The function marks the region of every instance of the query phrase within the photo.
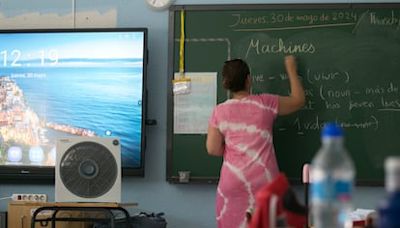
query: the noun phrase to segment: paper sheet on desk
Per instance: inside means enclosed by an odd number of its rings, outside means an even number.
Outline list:
[[[374,213],[376,213],[376,211],[372,209],[359,209],[359,208],[351,212],[351,217],[352,221],[364,221],[368,218],[367,217]]]

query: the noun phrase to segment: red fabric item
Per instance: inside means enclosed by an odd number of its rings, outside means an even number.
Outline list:
[[[283,173],[280,173],[272,182],[263,186],[258,192],[256,196],[256,208],[253,214],[249,223],[249,228],[271,228],[270,224],[271,220],[270,215],[270,210],[274,200],[277,200],[276,209],[275,220],[276,222],[276,218],[281,217],[285,218],[287,225],[293,227],[297,228],[301,228],[305,227],[306,223],[306,219],[305,215],[299,215],[286,210],[283,206],[282,198],[290,186],[286,177]]]

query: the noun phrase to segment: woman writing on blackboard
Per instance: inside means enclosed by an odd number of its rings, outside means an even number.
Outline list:
[[[216,220],[219,228],[229,228],[246,227],[246,211],[255,207],[255,194],[261,187],[272,180],[279,172],[278,165],[276,160],[272,138],[273,125],[277,115],[284,115],[292,113],[300,109],[305,104],[305,96],[303,87],[298,77],[295,56],[286,56],[284,61],[289,80],[291,92],[289,96],[282,96],[265,93],[258,95],[250,94],[252,81],[248,65],[242,59],[236,59],[225,62],[222,73],[224,88],[230,91],[232,98],[216,106],[210,118],[206,145],[208,153],[215,156],[223,156],[223,162],[220,173],[220,178],[217,190],[216,203]]]

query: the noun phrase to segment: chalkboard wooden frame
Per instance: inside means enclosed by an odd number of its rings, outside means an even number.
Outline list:
[[[304,9],[315,9],[319,10],[330,9],[374,9],[387,8],[400,9],[400,3],[323,3],[319,4],[309,3],[304,4],[239,4],[225,5],[221,4],[215,5],[175,5],[170,8],[169,13],[168,54],[168,71],[167,118],[167,157],[166,166],[167,170],[166,177],[167,181],[174,183],[180,183],[178,175],[174,171],[174,166],[173,162],[174,156],[174,138],[173,121],[174,105],[172,89],[172,83],[174,71],[174,66],[176,59],[174,59],[174,50],[177,44],[174,40],[174,35],[177,29],[175,26],[175,15],[177,11],[184,10],[187,12],[194,11],[218,11],[241,10],[266,10],[277,9],[281,10]],[[190,179],[190,183],[218,183],[218,175],[215,176],[192,176]],[[382,186],[384,182],[381,178],[380,180],[366,180],[356,181],[357,185],[368,186]],[[299,177],[294,178],[288,177],[293,184],[301,184],[301,170],[299,170]],[[203,153],[206,153],[205,148]]]

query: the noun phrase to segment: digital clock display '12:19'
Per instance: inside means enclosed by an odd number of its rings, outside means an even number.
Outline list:
[[[58,51],[54,49],[48,50],[49,51],[44,50],[40,50],[38,51],[34,54],[30,53],[23,55],[22,51],[17,49],[15,49],[11,51],[5,50],[0,51],[0,57],[2,61],[2,66],[5,67],[14,67],[29,66],[30,64],[30,60],[34,60],[39,59],[40,61],[40,65],[43,66],[47,64],[50,66],[55,66],[58,62]],[[24,64],[23,66],[22,62],[26,62],[25,66]]]

